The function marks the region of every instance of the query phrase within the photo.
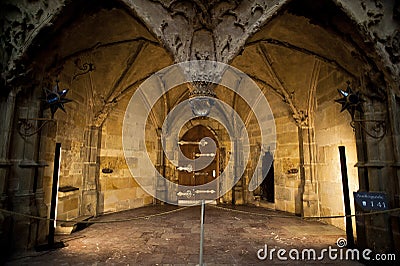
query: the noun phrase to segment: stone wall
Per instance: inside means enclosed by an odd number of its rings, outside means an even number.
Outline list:
[[[83,186],[83,174],[85,159],[85,134],[87,131],[87,124],[93,114],[87,103],[86,91],[73,88],[69,92],[67,97],[74,100],[66,106],[67,114],[59,110],[55,115],[56,124],[49,123],[43,131],[41,142],[41,157],[50,165],[44,169],[44,180],[45,202],[50,207],[52,179],[53,174],[54,154],[55,143],[60,141],[62,150],[61,159],[59,183],[59,188],[68,187],[78,188],[80,192],[73,192],[78,195],[72,199],[77,202],[73,205],[68,202],[71,196],[60,196],[57,217],[63,220],[70,220],[79,216],[81,203],[81,194]],[[75,86],[64,79],[60,79],[60,89],[72,88]],[[44,114],[47,118],[51,116],[48,109]]]
[[[300,162],[299,155],[300,157],[298,134],[298,129],[292,120],[285,116],[283,117],[276,117],[275,119],[277,127],[277,150],[274,158],[275,162],[274,168],[275,172],[275,209],[285,211],[292,213],[300,214],[302,202],[301,193]]]
[[[333,71],[329,67],[325,67],[321,72],[321,77],[318,84],[317,91],[317,107],[315,117],[315,137],[317,149],[317,159],[316,172],[320,205],[320,210],[321,216],[327,216],[344,215],[344,208],[341,171],[338,146],[345,146],[348,175],[350,199],[351,208],[353,214],[355,212],[354,208],[353,193],[358,190],[358,172],[356,166],[357,161],[356,141],[355,132],[350,125],[351,117],[347,111],[341,112],[341,105],[332,101],[340,97],[336,89],[345,89],[348,78]],[[338,227],[345,229],[344,218],[340,219],[329,219],[325,221]]]
[[[61,197],[59,201],[58,218],[70,220],[82,215],[97,215],[101,213],[142,206],[151,202],[141,190],[136,191],[137,185],[131,176],[124,160],[121,141],[122,123],[127,102],[143,78],[163,66],[170,64],[170,59],[163,48],[159,47],[150,33],[138,21],[123,10],[116,8],[104,8],[94,7],[90,16],[83,19],[77,16],[75,21],[51,36],[54,47],[50,49],[48,43],[35,55],[37,59],[35,66],[50,70],[55,76],[43,78],[51,78],[48,84],[40,83],[39,87],[47,86],[51,90],[58,78],[60,89],[70,89],[66,97],[73,101],[65,105],[66,114],[59,109],[55,115],[56,124],[50,123],[42,130],[41,149],[41,156],[49,165],[44,171],[45,203],[49,205],[50,197],[54,148],[56,142],[62,142],[62,159],[60,175],[60,187],[75,187],[80,192],[73,192],[79,202],[71,209],[69,202],[71,196]],[[112,174],[103,173],[101,169],[116,167]],[[50,113],[47,109],[43,115],[50,118]],[[53,57],[54,61],[50,63],[48,59]],[[149,65],[149,61],[158,63]],[[121,104],[116,103],[121,99]]]
[[[79,192],[64,192],[60,196],[58,219],[72,219],[80,215],[119,211],[148,204],[153,200],[140,189],[131,176],[123,159],[120,129],[127,97],[146,77],[165,66],[190,59],[216,60],[238,66],[260,84],[271,103],[277,128],[277,148],[275,157],[276,209],[297,213],[331,215],[343,213],[343,202],[334,195],[341,195],[340,175],[337,146],[342,144],[347,148],[350,191],[357,190],[357,170],[352,166],[357,162],[354,137],[347,112],[339,113],[340,105],[333,103],[337,90],[350,77],[357,82],[366,81],[359,89],[370,97],[365,105],[367,119],[387,118],[388,133],[382,142],[360,137],[364,132],[357,132],[359,156],[365,152],[366,176],[371,190],[387,191],[394,206],[399,206],[398,184],[399,168],[399,130],[397,125],[400,93],[399,81],[399,1],[364,0],[296,1],[181,1],[177,4],[173,1],[23,1],[1,1],[1,88],[1,96],[18,91],[14,107],[15,95],[10,97],[12,103],[2,98],[1,103],[8,129],[1,131],[2,139],[10,143],[1,150],[1,206],[15,206],[11,210],[46,217],[45,205],[49,205],[54,148],[56,142],[61,142],[63,151],[60,178],[60,187],[77,187]],[[56,123],[48,123],[35,138],[23,139],[18,131],[21,118],[51,117],[48,111],[40,113],[40,97],[43,86],[54,87],[57,78],[61,89],[70,88],[69,96],[73,101],[66,106],[66,114],[59,111],[55,114]],[[146,147],[154,163],[161,168],[161,156],[158,138],[159,123],[148,123],[148,140],[145,147],[135,147],[139,164],[143,152]],[[32,246],[35,239],[35,222],[17,219],[13,230],[29,240],[18,241],[18,246]],[[237,194],[228,193],[224,200],[228,202],[234,196],[242,204],[250,197],[245,190],[250,176],[256,170],[252,160],[248,167]],[[389,246],[390,236],[380,243],[375,241],[377,231],[390,231],[386,221],[372,225],[368,230],[368,247]],[[251,138],[251,152],[264,151],[267,147],[258,146],[259,129],[251,120],[247,125]],[[249,109],[233,98],[217,95],[237,109],[243,119]],[[174,168],[167,165],[165,174],[172,177],[176,175]],[[176,103],[178,96],[164,102],[171,109]],[[343,228],[343,220],[330,220],[332,224]],[[228,156],[230,142],[223,140],[226,149],[225,160]],[[302,212],[311,201],[313,206],[312,211]],[[42,230],[38,239],[43,240],[46,232]],[[49,165],[43,168],[40,160],[46,161]],[[315,108],[307,102],[317,100]],[[34,179],[38,182],[35,192]],[[35,119],[34,126],[41,124]],[[211,122],[210,127],[219,128]]]
[[[130,98],[130,94],[118,103],[105,121],[102,128],[102,138],[100,156],[100,185],[99,190],[100,194],[99,203],[99,213],[104,213],[120,211],[144,206],[152,203],[153,199],[140,187],[131,174],[124,156],[124,151],[122,145],[122,126],[126,107]],[[149,126],[147,138],[152,141],[146,143],[148,154],[154,158],[157,154],[157,150],[155,149],[157,137],[157,133],[154,127]],[[139,159],[129,162],[137,164]],[[132,136],[132,141],[135,141],[134,136]],[[145,146],[140,148],[144,150]]]

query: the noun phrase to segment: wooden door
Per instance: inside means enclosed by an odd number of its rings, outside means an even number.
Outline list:
[[[195,169],[201,166],[207,166],[202,169],[190,171],[184,170],[180,170],[178,173],[178,181],[180,185],[191,186],[195,186],[207,184],[214,180],[218,177],[219,169],[219,151],[217,142],[212,132],[205,127],[200,125],[191,129],[184,135],[180,141],[180,148],[184,157],[180,155],[178,162],[179,166],[189,169],[191,168]],[[184,191],[178,196],[178,200],[196,200],[216,198],[216,193],[218,193],[218,186],[216,181],[213,185],[210,184],[206,186],[206,189],[202,189],[203,194],[196,190],[191,191],[189,195]],[[209,143],[205,145],[204,138],[212,138],[217,145],[217,148]],[[191,160],[196,160],[198,164],[189,166],[189,164],[193,164],[193,161],[186,160],[185,157]],[[214,159],[210,162],[213,157]]]

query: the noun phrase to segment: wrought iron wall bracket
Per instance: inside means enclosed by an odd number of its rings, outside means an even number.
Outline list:
[[[366,101],[362,97],[361,92],[356,92],[350,87],[350,83],[348,80],[347,84],[347,88],[344,90],[337,89],[341,97],[342,98],[333,101],[342,105],[341,112],[347,110],[351,116],[351,120],[350,124],[353,129],[356,129],[356,123],[360,126],[361,130],[370,137],[376,139],[381,139],[387,134],[387,129],[385,120],[367,119],[356,119],[355,116],[356,112],[361,113],[359,114],[365,113],[361,105]],[[372,126],[366,126],[367,124]]]
[[[386,135],[387,131],[386,123],[385,120],[365,119],[353,119],[350,123],[351,127],[356,130],[356,124],[360,125],[360,128],[370,137],[376,139],[381,139]],[[370,124],[372,126],[367,127],[366,124]]]
[[[78,70],[73,76],[73,80],[74,80],[79,76],[84,75],[95,70],[95,67],[93,63],[89,62],[82,63],[81,59],[77,58],[74,63]]]
[[[47,124],[51,122],[55,122],[57,120],[50,118],[19,118],[18,123],[18,131],[19,133],[23,138],[30,137],[40,132],[41,129]],[[38,121],[42,122],[40,126],[35,126],[35,122],[39,122]]]

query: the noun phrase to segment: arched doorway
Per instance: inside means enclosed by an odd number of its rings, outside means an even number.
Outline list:
[[[219,152],[218,143],[212,131],[202,125],[197,125],[187,131],[179,141],[180,148],[182,152],[179,156],[178,163],[178,184],[186,186],[196,186],[208,184],[204,190],[204,186],[201,191],[196,190],[192,192],[194,195],[190,199],[192,201],[215,198],[215,193],[219,192],[218,182],[209,183],[219,177]],[[187,194],[183,193],[178,195],[178,202],[183,202],[187,203],[188,199]],[[212,139],[216,145],[211,144],[210,138]]]
[[[80,215],[120,211],[153,203],[153,199],[135,183],[126,168],[121,145],[121,118],[128,100],[123,95],[131,94],[144,79],[162,67],[194,57],[222,60],[249,74],[263,88],[274,111],[274,118],[278,126],[275,162],[275,189],[276,209],[304,215],[338,216],[343,212],[338,166],[337,145],[345,145],[348,149],[347,161],[354,190],[358,189],[368,191],[382,191],[387,193],[392,207],[398,206],[398,137],[400,130],[396,123],[400,104],[397,80],[398,38],[398,5],[389,0],[380,5],[346,4],[342,1],[281,1],[280,5],[252,6],[253,1],[243,1],[226,11],[221,11],[225,6],[213,1],[208,8],[184,8],[180,5],[164,5],[156,1],[115,1],[115,9],[111,1],[88,1],[82,6],[75,3],[43,6],[39,11],[39,1],[28,1],[22,6],[7,1],[4,9],[7,14],[3,32],[9,32],[2,41],[5,49],[2,79],[2,86],[9,95],[1,98],[2,120],[6,122],[2,134],[5,145],[0,158],[2,162],[0,190],[3,194],[0,205],[9,206],[14,211],[39,214],[46,218],[51,174],[51,168],[42,169],[42,158],[52,165],[52,146],[56,140],[63,142],[63,157],[61,185],[79,187],[78,205],[65,196],[58,219],[73,219]],[[43,123],[39,106],[41,89],[40,80],[59,79],[61,88],[70,88],[69,97],[75,101],[66,107],[67,113],[56,113],[57,127],[44,127],[28,140],[18,135],[18,125],[29,118],[35,123]],[[348,79],[366,96],[362,124],[357,124],[355,136],[349,124],[351,117],[333,101]],[[396,236],[386,220],[366,217],[364,223],[366,239],[365,244],[369,247],[386,247]],[[183,97],[164,97],[160,108],[154,108],[153,131],[147,144],[150,156],[165,169],[158,147],[157,132],[165,116]],[[14,229],[24,228],[17,246],[29,247],[36,234],[32,220],[19,219],[13,225]],[[241,117],[247,117],[248,110],[240,98],[230,93],[216,92],[217,98],[230,104]],[[204,21],[219,22],[212,26],[214,40],[193,42],[192,34]],[[381,140],[370,137],[367,131],[372,121],[385,122],[388,130]],[[248,118],[252,149],[266,150],[257,143],[257,130]],[[191,174],[195,185],[207,181],[204,169]],[[135,152],[141,153],[146,148],[133,138]],[[219,12],[201,12],[207,19],[196,21],[200,10],[214,10]],[[343,227],[343,220],[330,218],[327,222]],[[23,169],[18,162],[27,160],[34,163]],[[46,231],[39,224],[38,237],[45,238]],[[84,72],[86,65],[93,65],[95,71]],[[140,166],[140,158],[135,158],[131,163]],[[232,21],[232,13],[236,14],[241,21]],[[76,6],[83,11],[73,15]],[[221,161],[225,160],[225,153],[221,150]],[[28,91],[18,94],[19,89]],[[182,1],[191,6],[191,1]],[[252,171],[253,163],[247,168]],[[178,12],[186,15],[176,16]]]
[[[269,151],[264,154],[262,161],[262,176],[265,177],[263,181],[260,186],[260,193],[261,199],[265,200],[270,203],[274,203],[275,201],[275,193],[274,174],[274,170],[273,155]],[[269,163],[272,161],[272,164]]]

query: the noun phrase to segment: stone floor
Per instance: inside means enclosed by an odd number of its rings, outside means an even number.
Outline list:
[[[189,207],[175,211],[177,207],[165,205],[146,207],[104,216],[97,218],[95,223],[84,229],[67,236],[57,236],[57,241],[63,241],[67,246],[58,250],[39,252],[31,252],[15,255],[7,261],[7,265],[101,265],[106,264],[115,265],[195,265],[199,263],[200,217],[200,206]],[[306,221],[294,216],[258,207],[238,206],[233,211],[231,206],[216,206],[208,205],[205,211],[205,229],[204,256],[203,260],[205,265],[239,265],[294,264],[335,264],[358,265],[357,261],[335,260],[330,260],[327,253],[323,261],[305,260],[293,260],[289,258],[290,249],[297,249],[301,253],[305,249],[316,248],[318,257],[320,249],[331,247],[338,249],[336,242],[339,237],[345,237],[345,232],[332,226],[315,221]],[[272,259],[260,260],[257,255],[258,250],[265,248],[265,244],[269,253],[273,249],[285,249],[288,260],[284,261],[279,260],[275,251]],[[156,216],[151,215],[165,212],[165,214]],[[141,216],[150,217],[136,219]]]

